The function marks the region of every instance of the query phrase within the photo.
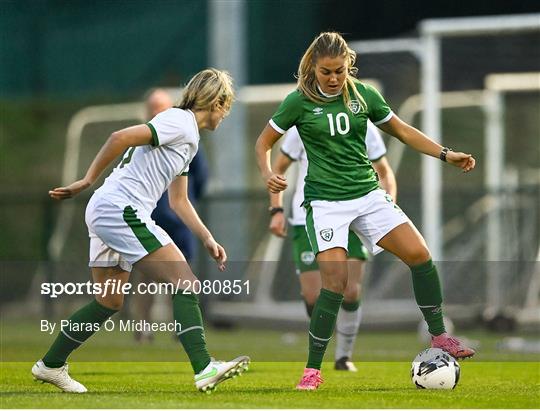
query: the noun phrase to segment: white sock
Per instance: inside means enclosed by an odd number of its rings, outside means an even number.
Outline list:
[[[353,350],[361,321],[362,313],[362,308],[361,306],[355,311],[346,311],[341,306],[337,316],[336,329],[336,344],[335,359],[337,360],[343,357],[353,358],[352,357]]]

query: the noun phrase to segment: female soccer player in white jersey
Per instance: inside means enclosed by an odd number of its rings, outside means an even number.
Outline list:
[[[310,318],[321,288],[321,279],[318,267],[306,233],[306,214],[302,204],[304,196],[304,182],[308,166],[306,153],[296,127],[291,127],[285,135],[280,150],[273,164],[273,171],[279,175],[284,174],[293,161],[298,161],[298,172],[289,221],[292,227],[293,255],[307,312]],[[361,285],[364,268],[364,263],[367,259],[367,251],[356,234],[350,231],[348,241],[348,281],[343,293],[344,299],[338,313],[336,325],[335,369],[356,372],[357,369],[351,359],[362,316],[361,297]],[[367,154],[379,179],[380,186],[396,201],[396,182],[394,174],[386,158],[386,147],[377,127],[368,121],[366,140]],[[271,220],[269,228],[273,234],[284,238],[287,232],[282,200],[282,192],[276,194],[270,193],[270,208]]]
[[[199,72],[188,83],[178,106],[163,111],[147,123],[131,127],[112,133],[93,161],[84,178],[67,186],[53,189],[49,193],[53,199],[62,200],[70,198],[91,186],[107,166],[125,151],[122,160],[88,202],[86,218],[90,239],[90,265],[94,283],[99,283],[107,292],[96,296],[91,302],[74,313],[69,319],[69,326],[63,328],[44,357],[33,366],[32,373],[36,379],[53,384],[67,392],[84,393],[87,389],[69,376],[66,361],[68,356],[94,333],[105,321],[122,307],[124,296],[116,286],[113,294],[106,286],[114,279],[119,284],[127,283],[133,266],[158,281],[183,286],[173,297],[173,318],[181,328],[177,333],[190,361],[195,374],[195,385],[201,391],[213,390],[217,384],[244,371],[249,364],[249,357],[242,356],[228,362],[219,362],[212,359],[207,351],[201,314],[197,294],[190,292],[197,279],[182,254],[163,229],[157,226],[150,216],[163,192],[168,188],[171,207],[199,238],[223,272],[227,258],[225,251],[202,222],[188,199],[187,190],[187,173],[190,163],[198,149],[200,129],[215,130],[231,108],[233,97],[232,80],[228,73],[211,68]]]
[[[339,34],[327,32],[316,37],[303,56],[299,65],[297,90],[287,96],[259,137],[256,144],[257,159],[262,176],[269,190],[276,193],[287,188],[286,178],[272,171],[269,154],[272,146],[292,125],[297,127],[307,153],[308,167],[304,191],[304,205],[306,209],[306,229],[321,272],[322,288],[311,318],[309,334],[309,357],[298,390],[315,390],[322,382],[320,371],[322,360],[333,331],[347,281],[347,248],[349,228],[356,233],[372,253],[380,247],[394,254],[410,267],[415,297],[432,336],[432,346],[444,349],[456,358],[472,357],[474,351],[446,333],[443,322],[442,307],[442,293],[437,272],[424,239],[407,217],[379,188],[374,171],[366,156],[365,138],[368,119],[384,131],[420,152],[438,158],[468,172],[474,168],[475,160],[470,154],[455,152],[441,146],[416,129],[400,120],[393,112],[376,89],[354,78],[356,54]]]

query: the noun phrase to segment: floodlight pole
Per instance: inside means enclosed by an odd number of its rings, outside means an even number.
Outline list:
[[[246,5],[245,0],[208,0],[209,54],[209,66],[228,71],[233,76],[235,91],[239,90],[247,83],[246,17],[245,19]],[[209,142],[212,160],[210,190],[242,190],[247,188],[247,163],[246,124],[245,107],[241,102],[236,101],[230,114],[216,131]]]

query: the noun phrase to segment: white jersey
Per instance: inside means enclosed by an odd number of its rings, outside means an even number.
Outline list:
[[[296,126],[292,126],[285,134],[281,147],[281,152],[294,161],[298,161],[299,166],[295,192],[293,196],[291,215],[289,221],[291,225],[305,225],[306,221],[306,215],[304,207],[302,207],[304,196],[304,180],[307,174],[308,162],[306,152],[298,132]],[[386,147],[378,129],[371,121],[367,121],[367,128],[366,142],[368,158],[372,161],[377,161],[386,154]]]
[[[147,123],[152,133],[152,145],[132,147],[127,150],[119,164],[96,192],[99,196],[104,195],[111,201],[122,206],[140,207],[149,213],[154,209],[158,200],[176,177],[188,171],[190,163],[197,152],[200,137],[198,127],[193,112],[176,108],[171,108],[160,113]]]

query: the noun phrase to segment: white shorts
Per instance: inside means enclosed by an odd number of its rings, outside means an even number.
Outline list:
[[[90,240],[89,267],[109,267],[120,266],[123,270],[131,272],[133,264],[157,249],[172,242],[168,234],[151,219],[150,213],[144,210],[139,211],[130,205],[124,207],[113,203],[95,194],[87,205],[85,218],[89,233]]]
[[[403,211],[394,203],[390,195],[381,189],[377,189],[357,199],[342,201],[327,201],[319,200],[311,201],[307,207],[306,228],[311,245],[315,254],[336,247],[341,247],[348,251],[348,240],[349,230],[354,231],[371,254],[375,255],[384,250],[376,244],[383,237],[397,226],[410,221]]]

